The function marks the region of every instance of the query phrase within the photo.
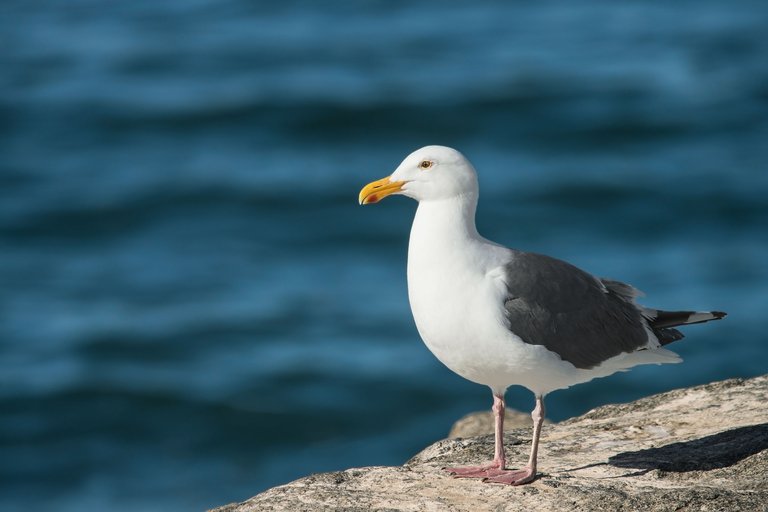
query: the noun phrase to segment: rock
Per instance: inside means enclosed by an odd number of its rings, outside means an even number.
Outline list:
[[[493,414],[490,410],[470,413],[461,418],[453,424],[447,438],[459,438],[472,437],[494,433],[494,425]],[[509,431],[522,428],[532,428],[532,420],[530,414],[507,408],[505,411],[504,430]],[[549,420],[544,419],[544,424],[550,424]]]
[[[454,479],[440,469],[446,465],[483,463],[492,457],[493,437],[488,435],[466,439],[448,439],[434,443],[400,467],[369,467],[312,475],[266,491],[242,503],[220,507],[215,512],[344,510],[348,511],[531,511],[554,510],[581,511],[767,511],[768,497],[768,375],[745,380],[735,379],[660,394],[627,404],[608,405],[544,429],[539,457],[539,476],[533,484],[517,487],[485,483],[472,479]],[[505,434],[509,462],[522,464],[527,460],[530,443],[529,427]]]

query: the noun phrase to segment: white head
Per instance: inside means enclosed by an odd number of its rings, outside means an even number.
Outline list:
[[[401,194],[420,201],[426,201],[446,199],[464,195],[474,197],[478,195],[478,187],[476,173],[469,161],[457,150],[443,146],[427,146],[415,151],[405,158],[392,175],[366,185],[359,194],[359,204],[375,203],[392,194]]]

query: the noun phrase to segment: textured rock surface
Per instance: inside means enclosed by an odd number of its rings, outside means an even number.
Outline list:
[[[470,413],[456,421],[450,430],[447,438],[472,437],[490,434],[494,433],[494,423],[493,414],[490,408],[486,411],[481,411]],[[523,428],[530,428],[532,424],[531,413],[525,413],[512,409],[506,409],[505,413],[504,428],[505,432]],[[551,423],[545,419],[543,424],[547,425]]]
[[[341,510],[348,511],[380,510],[417,511],[524,511],[561,510],[576,511],[613,510],[632,511],[768,511],[768,375],[747,380],[736,379],[660,394],[628,404],[604,406],[567,421],[544,428],[537,481],[527,486],[515,487],[484,483],[478,480],[452,478],[439,469],[448,464],[482,463],[492,458],[493,436],[437,441],[400,467],[370,467],[313,475],[266,491],[242,503],[220,507],[216,512]],[[530,444],[529,428],[506,433],[508,460],[524,463]]]

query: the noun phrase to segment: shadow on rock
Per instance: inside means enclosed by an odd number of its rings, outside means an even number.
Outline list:
[[[608,463],[616,467],[675,472],[704,471],[728,467],[748,457],[768,448],[768,423],[737,428],[691,441],[674,443],[662,447],[622,453],[610,457]]]

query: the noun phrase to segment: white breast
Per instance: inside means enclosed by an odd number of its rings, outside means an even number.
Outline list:
[[[506,328],[504,323],[503,304],[505,289],[500,273],[500,266],[511,257],[509,250],[486,241],[475,232],[473,218],[470,230],[460,223],[462,219],[451,205],[427,203],[420,203],[411,232],[408,261],[408,284],[410,304],[419,333],[430,351],[451,370],[469,380],[501,389],[516,383],[525,384],[524,375],[535,368],[540,356],[538,348],[524,343]]]

